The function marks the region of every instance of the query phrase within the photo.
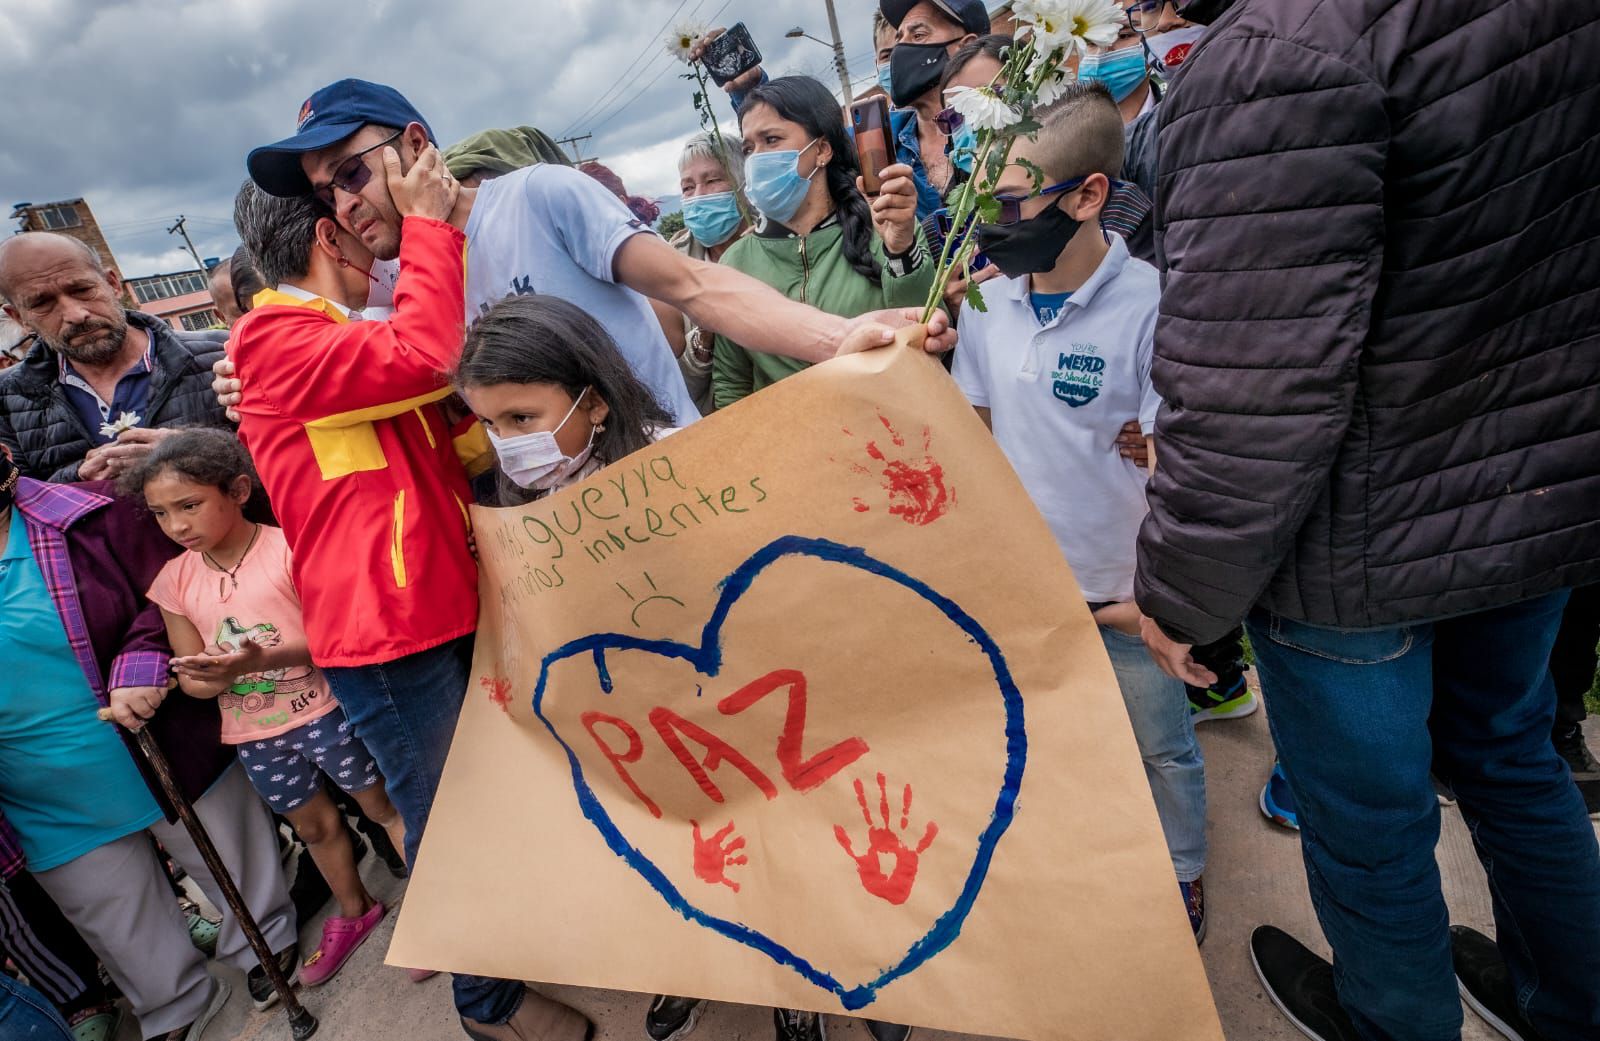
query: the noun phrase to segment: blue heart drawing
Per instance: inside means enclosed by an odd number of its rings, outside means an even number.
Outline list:
[[[871,1004],[882,987],[919,967],[954,942],[984,883],[997,844],[1012,823],[1028,752],[1022,699],[999,647],[983,628],[959,606],[924,583],[868,555],[864,550],[820,539],[784,535],[760,549],[723,580],[721,596],[702,633],[700,646],[612,633],[593,634],[569,642],[544,657],[531,709],[566,752],[580,809],[612,849],[656,891],[672,909],[689,920],[754,949],[838,997],[845,1010],[858,1010]],[[605,656],[608,651],[642,651],[690,663],[705,677],[716,677],[722,666],[721,630],[732,608],[761,573],[776,562],[790,556],[807,557],[847,566],[892,581],[927,601],[967,635],[989,660],[1005,712],[1006,765],[990,821],[980,834],[974,862],[955,901],[897,961],[869,983],[849,986],[759,930],[705,912],[681,894],[662,870],[622,835],[586,780],[579,757],[542,710],[553,665],[571,658],[591,654],[602,689],[609,694],[613,688]]]

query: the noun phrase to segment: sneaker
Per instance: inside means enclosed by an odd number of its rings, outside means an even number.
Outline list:
[[[484,1023],[462,1017],[461,1024],[467,1035],[475,1041],[591,1041],[595,1027],[582,1013],[530,989],[525,989],[522,1002],[506,1022],[497,1024]]]
[[[1243,718],[1255,713],[1259,707],[1259,701],[1256,695],[1249,687],[1242,675],[1234,684],[1224,691],[1186,686],[1194,725],[1208,721]]]
[[[1557,752],[1569,765],[1574,781],[1583,797],[1589,817],[1600,820],[1600,765],[1590,751],[1585,740],[1582,725],[1574,725],[1564,732],[1555,732],[1553,739]]]
[[[1272,926],[1259,926],[1252,933],[1250,944],[1253,965],[1269,999],[1296,1028],[1313,1041],[1362,1041],[1352,1020],[1339,1003],[1331,964],[1313,953],[1288,934]]]
[[[386,907],[380,902],[375,902],[368,912],[357,918],[331,916],[323,922],[322,939],[318,948],[304,963],[301,973],[302,980],[308,986],[317,986],[332,978],[370,935],[374,932],[386,913]]]
[[[1203,944],[1206,935],[1207,921],[1202,880],[1198,878],[1190,882],[1180,882],[1179,887],[1183,898],[1194,937],[1197,945]]]
[[[227,1002],[231,994],[231,986],[224,981],[214,979],[215,988],[212,998],[204,1012],[188,1026],[178,1028],[165,1035],[164,1041],[202,1041],[206,1030]]]
[[[913,1028],[909,1026],[868,1019],[865,1024],[870,1035],[876,1041],[909,1041],[913,1032]]]
[[[787,1009],[773,1008],[776,1041],[826,1041],[826,1031],[822,1016],[815,1012]]]
[[[1451,926],[1452,956],[1459,991],[1466,1004],[1497,1032],[1511,1041],[1539,1041],[1540,1035],[1533,1029],[1515,1001],[1508,970],[1495,942],[1483,934],[1463,926]]]
[[[673,1041],[686,1036],[693,1031],[706,1004],[705,1000],[664,995],[657,995],[648,1009],[645,1025],[647,1036],[654,1041]]]
[[[1262,813],[1271,822],[1285,828],[1298,831],[1299,827],[1294,797],[1280,763],[1275,762],[1268,780],[1261,790],[1259,805]]]
[[[260,1011],[270,1008],[279,1003],[280,998],[264,968],[258,963],[247,972],[246,979],[247,989],[255,1010]],[[276,955],[279,967],[291,987],[298,981],[300,970],[300,953],[298,943],[294,943]]]

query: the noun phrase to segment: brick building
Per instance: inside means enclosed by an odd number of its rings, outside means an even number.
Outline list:
[[[87,203],[81,198],[39,204],[27,203],[16,203],[10,215],[17,223],[17,232],[45,231],[68,235],[86,244],[97,253],[106,269],[121,275],[121,270],[116,261],[96,219]]]

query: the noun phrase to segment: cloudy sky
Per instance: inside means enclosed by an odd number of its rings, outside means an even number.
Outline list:
[[[830,50],[812,41],[783,38],[796,25],[823,39],[830,35],[822,0],[350,0],[2,0],[0,15],[0,218],[13,203],[84,197],[93,208],[126,277],[193,267],[178,238],[164,231],[181,212],[203,257],[226,256],[237,244],[230,207],[250,148],[291,134],[301,103],[315,88],[349,75],[395,85],[425,114],[443,144],[488,127],[532,124],[557,137],[592,132],[582,155],[601,157],[640,195],[676,195],[676,147],[699,126],[690,101],[694,89],[660,44],[666,29],[683,17],[717,26],[744,20],[774,73],[810,73],[834,85]],[[849,70],[860,89],[873,73],[870,27],[875,0],[836,0]]]

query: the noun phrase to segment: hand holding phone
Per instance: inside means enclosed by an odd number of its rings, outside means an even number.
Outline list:
[[[758,67],[763,57],[743,22],[739,22],[726,31],[713,30],[699,48],[698,60],[702,62],[711,78],[718,86],[723,86]]]
[[[883,170],[891,164],[893,152],[890,143],[891,126],[887,99],[879,93],[851,104],[851,120],[855,145],[865,193],[871,198],[881,192]]]

